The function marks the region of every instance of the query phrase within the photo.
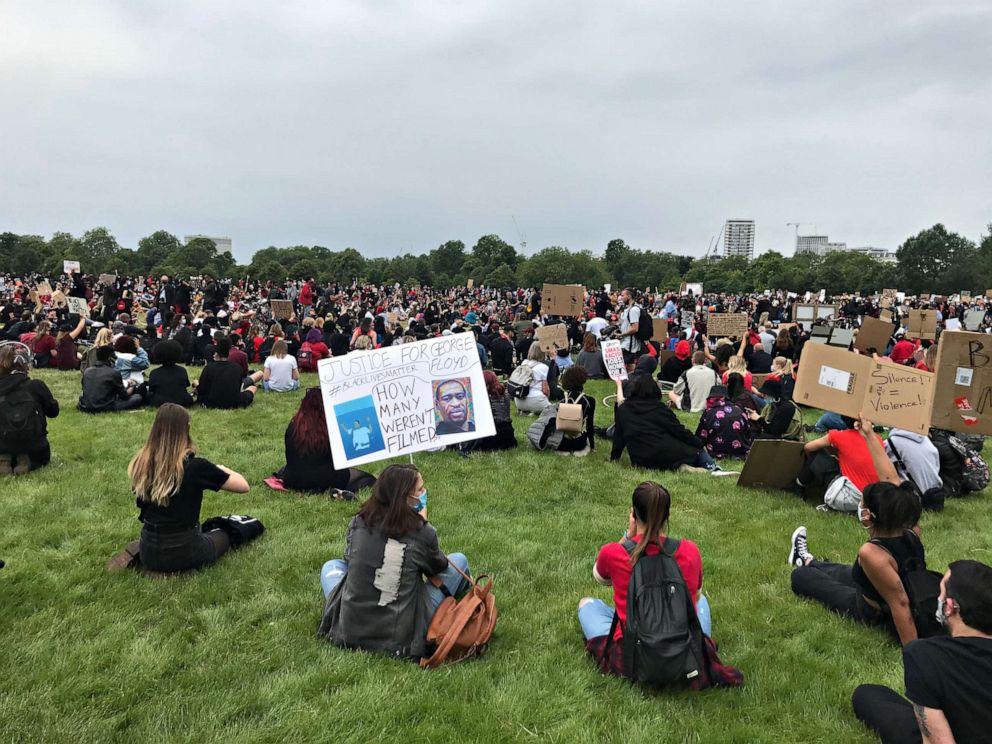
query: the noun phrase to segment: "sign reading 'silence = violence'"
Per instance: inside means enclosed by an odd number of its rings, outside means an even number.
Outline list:
[[[332,454],[338,466],[349,466],[401,456],[493,435],[495,428],[474,334],[466,333],[323,359],[317,364]]]

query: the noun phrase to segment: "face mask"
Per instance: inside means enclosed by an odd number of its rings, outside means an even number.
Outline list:
[[[938,598],[937,603],[937,608],[935,615],[937,622],[942,626],[946,626],[947,618],[944,608],[945,608],[946,599]]]
[[[413,505],[411,507],[415,512],[419,512],[424,510],[427,507],[428,491],[425,487],[417,497],[417,502]]]

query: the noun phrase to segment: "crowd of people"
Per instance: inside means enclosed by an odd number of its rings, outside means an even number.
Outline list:
[[[3,277],[0,295],[0,475],[22,476],[52,460],[46,422],[59,416],[60,404],[32,370],[48,368],[79,375],[78,411],[102,415],[150,406],[157,410],[147,441],[127,466],[142,527],[138,539],[109,563],[115,569],[139,564],[151,572],[187,571],[205,566],[262,533],[256,519],[228,517],[200,519],[204,490],[247,492],[250,484],[238,472],[196,456],[189,408],[244,409],[260,394],[300,392],[300,372],[314,372],[321,359],[454,334],[474,334],[496,433],[457,445],[460,455],[516,448],[514,413],[528,420],[526,445],[563,456],[586,457],[604,440],[610,459],[653,471],[737,476],[720,462],[744,458],[759,439],[802,442],[806,461],[790,491],[857,516],[868,537],[849,566],[822,561],[811,555],[805,526],[794,530],[789,549],[792,590],[849,619],[885,628],[903,648],[908,701],[889,689],[866,685],[854,692],[854,712],[886,741],[981,741],[992,717],[992,568],[973,560],[954,561],[939,578],[928,570],[919,520],[924,509],[940,510],[945,500],[983,489],[982,437],[932,428],[928,436],[893,428],[884,441],[865,415],[855,420],[827,411],[813,427],[823,435],[808,441],[802,409],[792,399],[802,355],[820,323],[856,328],[862,318],[889,314],[893,334],[884,348],[869,349],[877,358],[932,370],[939,340],[912,342],[902,330],[909,308],[933,308],[940,326],[985,307],[983,300],[841,297],[837,315],[804,325],[792,322],[792,306],[804,299],[784,291],[745,295],[595,291],[586,293],[581,311],[567,318],[546,315],[540,290],[319,285],[313,279],[282,284],[236,281],[95,277],[71,273],[55,279]],[[389,465],[378,475],[334,464],[321,391],[310,387],[284,432],[285,466],[273,477],[278,487],[351,501],[368,494],[347,529],[344,556],[328,560],[319,574],[325,602],[318,632],[340,646],[419,660],[431,652],[426,630],[443,599],[466,590],[469,567],[464,554],[443,552],[427,513],[427,486],[413,465]],[[603,545],[593,567],[594,578],[613,589],[613,605],[588,597],[580,600],[577,617],[589,651],[602,671],[643,681],[658,662],[624,639],[652,622],[650,608],[632,602],[632,589],[663,580],[688,603],[681,609],[692,687],[742,684],[743,675],[717,658],[699,548],[666,532],[675,497],[652,478],[633,490],[623,539]],[[588,381],[608,379],[601,343],[619,339],[628,373],[605,403],[612,425],[596,427],[597,402]],[[711,339],[707,333],[708,313],[747,312],[749,329],[739,337]],[[563,322],[568,344],[554,349],[537,338],[540,326]],[[676,412],[700,414],[694,432]]]

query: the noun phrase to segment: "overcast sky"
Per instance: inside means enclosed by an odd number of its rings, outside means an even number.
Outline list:
[[[426,2],[410,1],[221,2],[209,0],[59,2],[0,0],[0,230],[45,234],[104,225],[129,247],[153,230],[231,236],[239,260],[266,245],[320,244],[337,250],[352,245],[368,256],[426,251],[457,237],[470,246],[482,234],[495,233],[520,246],[514,215],[531,253],[552,244],[601,252],[610,238],[621,237],[634,247],[701,255],[726,218],[755,218],[757,250],[793,251],[794,221],[849,244],[895,248],[904,238],[937,221],[976,240],[992,217],[992,2],[981,1],[817,2]]]

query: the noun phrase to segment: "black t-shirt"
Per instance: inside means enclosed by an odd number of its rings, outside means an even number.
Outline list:
[[[151,406],[158,407],[165,403],[174,403],[186,407],[192,406],[193,400],[188,390],[190,384],[185,368],[174,365],[168,365],[157,368],[150,373],[148,386],[151,396]]]
[[[989,741],[992,730],[992,639],[972,637],[940,637],[912,641],[903,649],[906,696],[917,705],[941,710],[947,719],[957,744],[975,744]]]
[[[203,490],[208,488],[217,492],[229,478],[228,474],[207,460],[190,455],[185,462],[183,478],[178,492],[171,497],[168,506],[163,507],[136,499],[136,504],[140,511],[139,519],[144,523],[158,527],[181,528],[194,527],[199,521]]]
[[[329,448],[322,454],[304,453],[295,445],[295,425],[291,422],[287,428],[284,438],[286,461],[286,466],[282,473],[282,479],[285,486],[293,490],[318,493],[335,488],[346,489],[349,482],[350,477],[349,468],[337,471]]]
[[[234,363],[224,360],[207,363],[198,381],[198,398],[200,403],[211,408],[231,409],[240,407],[243,378],[240,367]]]

